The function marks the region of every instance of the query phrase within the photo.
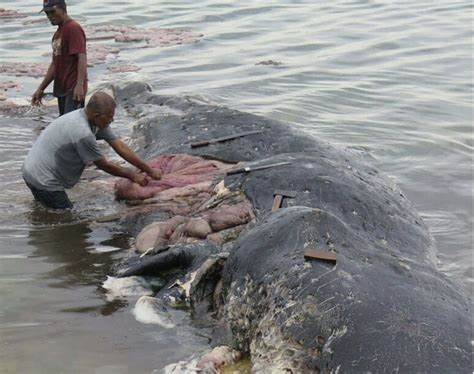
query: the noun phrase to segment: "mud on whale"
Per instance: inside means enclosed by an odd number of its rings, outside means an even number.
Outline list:
[[[116,183],[116,196],[131,206],[131,213],[120,218],[123,229],[136,238],[133,254],[116,265],[116,277],[165,278],[166,285],[142,303],[154,303],[162,313],[183,306],[199,318],[212,319],[215,329],[209,352],[193,352],[188,360],[165,367],[164,372],[218,371],[222,366],[242,357],[249,357],[252,372],[334,373],[387,372],[472,373],[471,323],[471,301],[461,288],[436,269],[436,245],[428,229],[416,211],[396,185],[368,163],[360,154],[299,131],[284,123],[189,98],[156,95],[146,83],[133,82],[114,87],[117,103],[137,119],[132,138],[132,145],[140,156],[162,170],[163,178],[143,188],[124,181]],[[251,135],[192,149],[191,143],[255,130]],[[304,253],[311,248],[338,256],[336,263],[305,258]],[[280,208],[272,211],[275,190],[294,191],[294,197],[284,199]],[[266,165],[277,166],[230,175],[229,171],[245,166],[251,169]],[[167,321],[167,327],[178,328]]]

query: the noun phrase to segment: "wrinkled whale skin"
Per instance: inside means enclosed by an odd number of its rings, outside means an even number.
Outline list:
[[[258,227],[239,238],[223,271],[224,289],[226,293],[225,318],[232,333],[232,342],[239,350],[251,353],[255,371],[270,366],[281,369],[291,368],[295,372],[318,371],[324,368],[346,372],[391,372],[397,368],[402,372],[467,372],[470,364],[469,340],[468,305],[455,286],[442,277],[430,263],[401,257],[385,246],[375,243],[327,211],[304,207],[292,207],[267,216]],[[316,261],[303,261],[301,248],[307,243],[324,249],[328,232],[337,251],[337,265]]]
[[[233,244],[222,272],[224,306],[219,312],[228,334],[221,338],[231,346],[251,356],[253,370],[262,372],[271,366],[275,371],[312,372],[384,372],[472,373],[471,332],[471,300],[459,287],[436,269],[436,247],[432,236],[414,208],[397,187],[357,154],[296,130],[284,123],[189,99],[154,95],[146,84],[136,82],[115,89],[117,101],[130,112],[141,116],[134,130],[133,145],[141,156],[148,159],[164,154],[186,153],[229,162],[247,161],[252,166],[291,160],[289,165],[225,177],[226,186],[232,190],[242,190],[253,205],[256,221]],[[263,130],[262,133],[191,150],[189,143],[250,130]],[[306,261],[302,255],[307,248],[336,251],[338,257],[336,265],[315,260]],[[294,199],[285,199],[282,209],[271,213],[274,189],[294,190],[298,193]]]

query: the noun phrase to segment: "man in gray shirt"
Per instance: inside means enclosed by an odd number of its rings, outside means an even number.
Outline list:
[[[50,208],[59,209],[73,208],[65,190],[77,184],[86,165],[92,161],[100,169],[112,175],[126,178],[143,186],[147,184],[148,178],[161,179],[161,171],[152,168],[135,154],[109,127],[114,118],[116,104],[113,98],[104,92],[97,92],[90,99],[86,107],[66,114],[53,121],[41,134],[26,157],[22,170],[24,180],[32,192],[34,198]],[[120,156],[146,174],[130,170],[108,161],[101,153],[96,140],[102,140],[106,141]]]

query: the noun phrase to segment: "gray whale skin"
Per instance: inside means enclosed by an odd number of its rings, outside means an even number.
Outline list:
[[[471,300],[458,286],[435,268],[436,247],[432,236],[414,208],[398,188],[355,152],[334,146],[320,139],[298,131],[281,122],[189,99],[152,94],[147,84],[134,82],[115,88],[116,99],[128,112],[141,117],[133,132],[133,144],[142,157],[149,159],[165,154],[186,153],[229,162],[245,162],[253,166],[290,161],[288,165],[225,177],[226,188],[243,191],[252,204],[257,220],[226,248],[230,255],[220,271],[222,303],[216,313],[221,324],[220,341],[250,356],[254,372],[333,373],[472,373],[471,330]],[[203,241],[197,245],[186,246],[138,262],[124,274],[155,274],[172,265],[196,266],[196,257],[199,264],[212,253],[221,251],[214,244]],[[262,133],[191,150],[190,142],[251,130],[263,130]],[[310,248],[337,252],[337,264],[313,260],[305,260],[302,253]],[[281,210],[271,212],[274,189],[292,190],[298,192],[295,198],[285,201]],[[141,229],[146,220],[133,221],[136,230]]]

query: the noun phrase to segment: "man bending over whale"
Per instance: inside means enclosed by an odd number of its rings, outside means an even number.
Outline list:
[[[24,179],[35,199],[51,209],[65,209],[72,208],[72,204],[65,191],[77,184],[86,165],[92,161],[100,169],[112,175],[126,178],[143,186],[151,179],[161,179],[161,172],[151,167],[137,156],[113,131],[109,126],[113,120],[116,106],[114,99],[104,92],[97,92],[90,99],[86,108],[76,110],[66,114],[53,121],[41,134],[26,157],[22,170]],[[107,160],[100,151],[96,140],[105,140],[122,158],[142,171],[146,174],[129,170]]]

